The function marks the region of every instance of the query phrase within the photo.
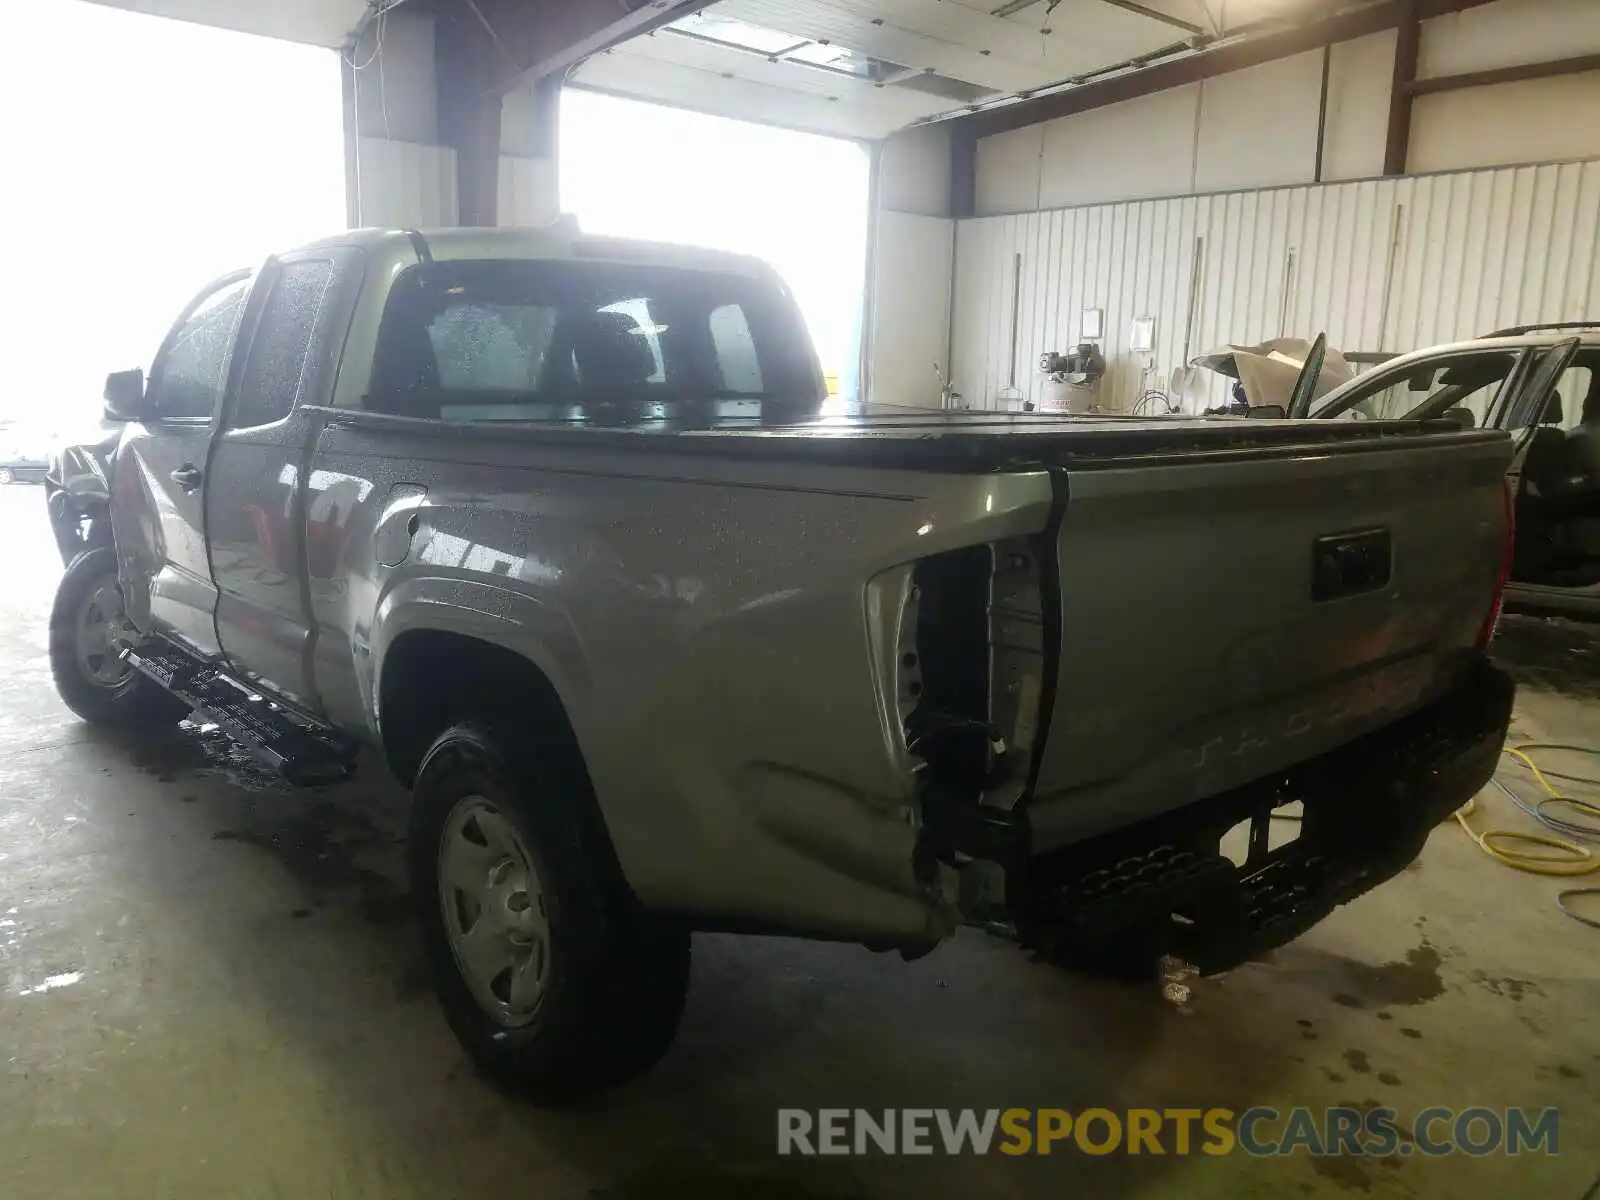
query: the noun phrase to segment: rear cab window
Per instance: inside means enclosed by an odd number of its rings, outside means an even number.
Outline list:
[[[819,407],[823,390],[805,330],[789,296],[771,282],[738,274],[651,265],[579,261],[483,259],[432,262],[407,269],[393,287],[380,326],[372,377],[364,408],[394,415],[471,422],[577,420],[609,414],[670,418],[675,411],[720,402]]]
[[[313,338],[334,277],[334,264],[327,260],[306,260],[286,264],[275,274],[260,320],[248,347],[237,395],[227,422],[230,428],[260,427],[286,418],[305,387]]]

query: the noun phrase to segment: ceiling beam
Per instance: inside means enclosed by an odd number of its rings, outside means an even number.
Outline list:
[[[1183,30],[1194,36],[1205,35],[1208,31],[1200,25],[1152,8],[1135,0],[1101,0],[1101,2]]]
[[[1024,10],[1040,2],[1040,0],[1007,0],[1007,2],[992,10],[990,15],[1001,18],[1006,18]]]
[[[971,136],[984,137],[1130,100],[1399,27],[1409,11],[1410,0],[1378,0],[1316,20],[1224,41],[1217,45],[1094,81],[1038,93],[1027,99],[1002,104],[946,119]],[[1492,2],[1488,0],[1414,0],[1417,20],[1426,20]]]
[[[1428,77],[1412,80],[1408,89],[1411,95],[1416,96],[1475,87],[1600,71],[1600,54],[1589,54],[1556,60],[1524,64],[1452,75]]]
[[[435,0],[434,10],[479,25],[492,48],[489,59],[483,63],[482,85],[493,94],[504,95],[529,82],[568,71],[589,56],[705,8],[715,0],[544,0],[539,4],[522,0]]]

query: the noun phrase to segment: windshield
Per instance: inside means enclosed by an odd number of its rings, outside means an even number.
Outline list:
[[[401,415],[472,421],[561,419],[648,406],[664,412],[720,401],[779,401],[787,408],[821,406],[822,383],[798,312],[779,286],[739,275],[643,265],[574,261],[476,260],[434,263],[410,268],[395,285],[383,317],[367,408]]]

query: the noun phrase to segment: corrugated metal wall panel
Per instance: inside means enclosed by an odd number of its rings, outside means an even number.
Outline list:
[[[361,226],[408,228],[453,226],[458,220],[454,151],[438,146],[376,138],[360,138],[357,157],[358,215]]]
[[[555,164],[551,159],[501,155],[499,167],[498,198],[498,224],[502,226],[538,226],[548,224],[560,215],[554,180]]]
[[[1190,410],[1217,401],[1225,389],[1208,371],[1171,385],[1184,360],[1215,345],[1326,331],[1331,345],[1347,350],[1398,352],[1525,322],[1600,318],[1600,160],[1111,204],[959,221],[951,354],[956,388],[974,405],[1001,405],[1015,346],[1017,387],[1036,400],[1043,382],[1036,365],[1041,352],[1075,345],[1084,308],[1104,309],[1102,348],[1109,364],[1101,401],[1114,408],[1130,410],[1148,387],[1170,388]],[[1137,356],[1128,350],[1132,322],[1140,316],[1156,318],[1155,352]]]

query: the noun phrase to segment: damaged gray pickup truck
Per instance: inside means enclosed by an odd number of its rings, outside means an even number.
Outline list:
[[[1506,732],[1514,688],[1486,659],[1509,557],[1505,434],[1428,421],[1149,420],[935,412],[826,417],[817,360],[792,299],[767,266],[739,256],[596,238],[563,223],[539,231],[349,232],[210,285],[179,318],[150,367],[107,380],[116,442],[73,450],[53,464],[48,500],[67,564],[50,626],[59,694],[85,720],[146,726],[197,710],[296,782],[340,778],[369,746],[412,791],[411,881],[445,1016],[479,1065],[554,1103],[628,1079],[664,1054],[681,1016],[693,931],[775,932],[919,954],[977,922],[1072,962],[1171,954],[1213,972],[1288,940],[1412,861],[1434,825],[1488,781]]]

